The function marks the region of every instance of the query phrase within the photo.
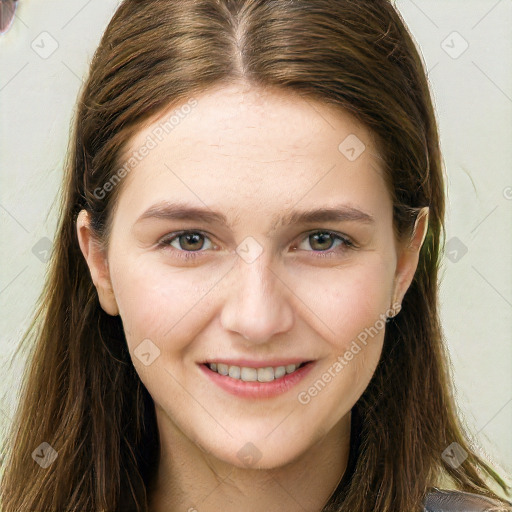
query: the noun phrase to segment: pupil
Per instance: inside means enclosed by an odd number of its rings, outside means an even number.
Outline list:
[[[328,233],[317,233],[310,236],[313,238],[313,243],[311,243],[312,248],[316,250],[315,248],[315,244],[318,243],[318,239],[320,239],[320,245],[322,245],[322,243],[326,243],[324,239],[330,239],[328,240],[332,242],[331,235]],[[317,250],[327,249],[330,247],[321,247]]]
[[[180,236],[180,244],[182,247],[188,250],[188,248],[183,246],[192,245],[191,249],[197,249],[197,245],[195,248],[193,244],[198,242],[201,236],[202,235],[196,234],[185,234]],[[184,239],[186,241],[185,244],[182,244],[181,241]]]

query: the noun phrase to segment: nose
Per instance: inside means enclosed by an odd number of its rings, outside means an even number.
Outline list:
[[[291,328],[294,320],[292,305],[290,299],[293,294],[275,269],[270,268],[268,259],[261,255],[258,259],[250,264],[239,258],[232,272],[231,280],[227,284],[227,298],[222,309],[221,318],[221,323],[224,329],[239,334],[251,344],[263,344],[278,334],[288,332]]]

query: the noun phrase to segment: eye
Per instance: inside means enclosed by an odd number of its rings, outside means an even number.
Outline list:
[[[172,252],[178,257],[186,259],[191,259],[199,257],[205,250],[201,249],[212,249],[216,247],[205,233],[198,231],[181,231],[167,235],[158,242],[158,246],[167,249],[172,248]],[[315,253],[315,257],[335,257],[349,249],[355,249],[356,245],[347,237],[330,231],[322,230],[318,230],[308,234],[298,247],[292,247],[293,251],[300,249]],[[309,251],[303,247],[306,242],[313,250]]]
[[[354,243],[349,238],[330,231],[316,231],[308,234],[306,237],[296,249],[294,246],[293,250],[299,249],[304,250],[304,244],[309,244],[314,250],[308,252],[320,253],[315,256],[317,257],[331,257],[339,255],[339,253],[344,252],[349,249],[355,249],[356,247]],[[331,248],[336,247],[335,250]],[[335,245],[337,241],[339,243]]]
[[[176,233],[172,233],[159,241],[158,245],[162,247],[171,247],[176,250],[177,256],[188,259],[197,257],[198,255],[193,253],[201,253],[203,248],[209,249],[214,247],[208,236],[201,232],[197,231],[183,231]],[[210,245],[204,241],[208,240]]]

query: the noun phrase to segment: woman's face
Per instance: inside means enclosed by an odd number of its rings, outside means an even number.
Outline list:
[[[241,467],[250,455],[262,467],[278,467],[302,455],[346,416],[369,383],[381,354],[386,316],[394,303],[400,302],[418,264],[414,251],[401,251],[392,234],[392,205],[381,171],[381,164],[369,132],[348,115],[298,96],[235,85],[216,88],[200,96],[172,128],[162,132],[162,125],[178,107],[146,126],[130,142],[125,161],[137,151],[137,165],[121,180],[122,189],[113,220],[106,264],[88,245],[85,218],[79,219],[79,238],[105,311],[121,315],[133,364],[155,403],[159,426],[172,425],[207,453]],[[311,361],[304,369],[283,376],[283,366]],[[212,372],[204,363],[217,363],[217,369],[232,376]]]

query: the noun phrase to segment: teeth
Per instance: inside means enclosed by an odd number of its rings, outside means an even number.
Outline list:
[[[274,380],[274,369],[271,367],[266,367],[264,368],[259,368],[257,371],[258,381],[261,382],[270,382]]]
[[[301,364],[292,364],[284,366],[274,367],[255,368],[234,366],[221,363],[209,363],[208,365],[210,369],[222,375],[247,382],[271,382],[295,371]]]
[[[228,365],[220,363],[218,363],[217,366],[217,372],[222,375],[228,375]]]
[[[234,366],[230,366],[229,368],[228,375],[233,378],[240,379],[241,375],[241,371],[240,367]]]
[[[239,379],[245,381],[250,382],[257,381],[258,375],[258,370],[254,368],[242,367],[243,368],[237,367],[233,367],[238,369],[238,374],[240,375]]]
[[[281,366],[274,369],[274,378],[276,379],[286,375],[286,368],[285,366]]]

